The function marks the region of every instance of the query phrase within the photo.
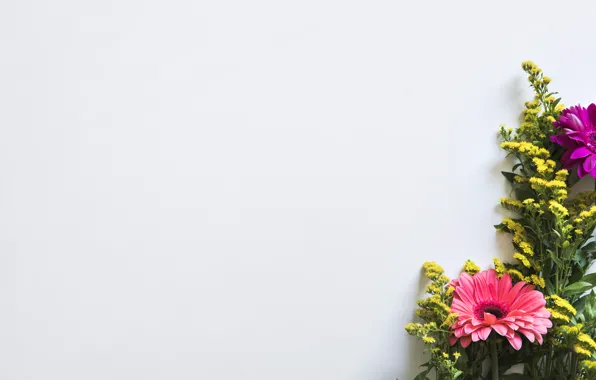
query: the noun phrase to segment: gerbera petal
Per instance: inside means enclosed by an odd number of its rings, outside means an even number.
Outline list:
[[[512,281],[510,275],[506,272],[501,278],[498,285],[497,298],[499,299],[503,299],[506,294],[511,291],[512,285]]]
[[[579,147],[572,152],[570,156],[571,159],[577,159],[581,158],[586,157],[592,154],[592,152],[586,147]]]
[[[472,338],[469,336],[465,336],[461,338],[460,337],[460,342],[463,348],[467,348],[472,341]]]
[[[490,313],[486,312],[484,312],[484,319],[486,323],[490,325],[494,324],[497,320],[496,316]]]
[[[495,330],[498,334],[502,336],[506,335],[509,330],[509,329],[506,325],[497,323],[498,324],[494,324],[491,326],[493,330]]]
[[[570,139],[568,135],[564,134],[560,134],[560,135],[551,136],[551,141],[556,143],[568,149],[570,149],[578,147],[580,145],[574,140]]]
[[[535,336],[534,333],[530,330],[523,329],[519,328],[518,333],[522,333],[532,344],[535,340]]]
[[[568,119],[567,127],[572,129],[576,131],[581,131],[585,128],[581,120],[577,115],[573,113],[570,113],[567,115]]]
[[[590,155],[586,157],[583,163],[584,170],[588,173],[592,171],[596,166],[596,157],[592,154],[590,154]]]
[[[590,123],[592,126],[596,126],[596,104],[592,103],[587,107],[587,111],[589,118]]]
[[[481,340],[486,340],[489,336],[492,330],[490,327],[485,327],[478,330],[478,335],[480,339]]]
[[[511,345],[515,350],[519,350],[520,349],[522,345],[522,341],[521,337],[517,334],[514,334],[513,337],[507,337],[507,339]]]

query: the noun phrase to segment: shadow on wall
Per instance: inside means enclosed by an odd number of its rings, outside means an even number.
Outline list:
[[[413,337],[409,337],[407,341],[407,356],[398,359],[403,363],[405,368],[399,370],[398,376],[389,377],[382,380],[411,380],[415,378],[417,374],[422,371],[421,364],[425,363],[428,359],[428,355],[423,353],[424,349],[424,344],[419,340]],[[413,313],[412,320],[416,317]]]
[[[405,356],[397,359],[404,367],[399,369],[395,377],[385,376],[378,380],[412,380],[423,370],[419,366],[428,360],[428,355],[423,353],[424,345],[421,341],[413,337],[409,337]],[[508,109],[513,105],[515,106],[514,112],[519,114],[517,118],[519,123],[523,120],[522,112],[524,102],[531,99],[526,99],[527,89],[525,88],[526,82],[524,77],[520,75],[514,77],[503,86],[503,102],[502,106]],[[511,187],[500,171],[511,171],[514,162],[513,158],[507,158],[505,152],[500,149],[499,145],[501,141],[498,136],[499,125],[494,125],[494,147],[503,153],[502,159],[495,163],[487,173],[487,183],[501,183],[503,197],[509,196],[511,192]],[[495,245],[498,258],[505,261],[511,261],[513,251],[510,235],[497,233],[495,228]],[[503,217],[510,216],[508,211],[502,208],[495,198],[495,216],[494,225],[499,224]],[[428,281],[421,270],[417,289],[412,289],[412,292],[418,292],[420,298],[425,296],[423,293]],[[492,257],[487,257],[485,262],[480,266],[492,265]],[[414,311],[410,320],[418,321]],[[416,304],[406,306],[415,311]],[[486,228],[494,229],[493,225],[487,225]],[[520,124],[509,127],[515,128]],[[492,206],[486,205],[487,209]],[[437,260],[442,259],[437,256]]]
[[[407,346],[402,352],[406,354],[402,357],[396,359],[404,366],[398,369],[398,373],[391,376],[384,376],[381,380],[413,380],[417,374],[421,372],[420,365],[426,362],[428,358],[428,354],[424,354],[424,344],[419,340],[409,335],[406,341]],[[419,299],[425,296],[424,291],[429,282],[427,278],[424,276],[424,272],[421,267],[419,270],[419,277],[417,287],[410,290],[417,295],[416,299]],[[408,322],[415,322],[419,320],[415,313],[416,305],[415,303],[404,307],[412,311]],[[407,334],[403,326],[400,326],[403,334],[407,335]]]

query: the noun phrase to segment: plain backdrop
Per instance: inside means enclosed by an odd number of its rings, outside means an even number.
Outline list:
[[[509,192],[499,171],[507,167],[495,133],[502,122],[515,127],[524,101],[532,97],[519,63],[529,58],[541,65],[568,105],[596,100],[593,4],[589,2],[452,1],[226,0],[4,0],[0,1],[0,369],[0,378],[10,380],[395,380],[411,380],[422,360],[420,346],[404,332],[403,325],[412,319],[416,300],[422,294],[421,263],[434,258],[453,276],[468,257],[488,268],[493,256],[509,257],[508,237],[498,237],[492,226],[502,219],[497,200]]]

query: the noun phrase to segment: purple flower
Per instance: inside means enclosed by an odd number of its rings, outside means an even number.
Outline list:
[[[555,136],[551,136],[551,141],[557,143],[568,150],[560,158],[564,168],[571,169],[578,165],[578,174],[580,178],[584,177],[588,173],[596,179],[596,105],[592,103],[587,109],[578,105],[563,110],[559,120],[554,123],[555,126],[562,129],[563,133]]]

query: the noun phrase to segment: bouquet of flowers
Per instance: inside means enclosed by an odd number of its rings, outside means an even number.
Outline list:
[[[436,262],[426,262],[423,267],[425,275],[430,282],[426,289],[427,296],[419,301],[416,313],[419,320],[406,325],[406,332],[424,342],[429,360],[421,365],[422,371],[414,380],[436,379],[484,380],[563,379],[596,379],[596,293],[592,290],[596,284],[596,275],[588,272],[596,257],[596,241],[591,237],[596,226],[596,191],[585,191],[570,195],[571,190],[582,177],[596,177],[596,105],[564,107],[556,93],[549,90],[550,80],[534,62],[525,61],[522,66],[535,93],[534,99],[525,103],[524,120],[515,130],[500,126],[501,148],[516,161],[510,171],[502,173],[511,186],[511,197],[501,199],[499,204],[511,214],[495,227],[500,232],[510,234],[514,250],[511,262],[505,263],[493,258],[493,269],[483,270],[470,260],[465,263],[461,275],[450,280]]]

